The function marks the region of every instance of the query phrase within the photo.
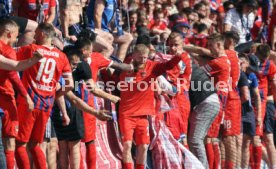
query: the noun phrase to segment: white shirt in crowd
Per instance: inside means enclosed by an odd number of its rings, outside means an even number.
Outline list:
[[[249,33],[250,33],[250,29],[252,28],[254,23],[255,17],[254,13],[252,12],[248,15],[242,15],[243,19],[243,26],[242,23],[241,17],[239,14],[236,9],[232,9],[227,12],[224,20],[224,24],[232,25],[231,26],[231,31],[236,31],[239,35],[240,39],[239,44],[247,42],[246,38],[246,34]]]

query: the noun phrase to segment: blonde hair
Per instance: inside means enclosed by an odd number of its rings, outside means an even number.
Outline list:
[[[134,53],[143,54],[149,54],[149,49],[146,45],[142,44],[137,44],[139,45],[136,45],[134,49]]]

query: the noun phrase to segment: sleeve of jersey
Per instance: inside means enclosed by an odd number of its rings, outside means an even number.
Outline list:
[[[20,80],[18,75],[16,71],[9,71],[8,74],[9,79],[13,86],[20,95],[25,97],[27,94],[27,92],[25,88],[21,82],[21,80]]]
[[[78,66],[76,70],[74,71],[74,75],[77,75],[73,77],[77,77],[76,80],[85,80],[92,79],[92,75],[90,67],[88,64],[89,63],[83,62],[81,62]]]
[[[214,63],[212,59],[210,62],[209,60],[209,63],[203,66],[202,67],[205,72],[210,76],[211,76],[219,72],[220,72],[220,68],[218,64],[215,62]]]
[[[248,79],[245,73],[243,72],[241,72],[239,81],[238,82],[238,87],[240,88],[245,86],[249,86]]]
[[[276,80],[276,66],[273,62],[269,61],[271,62],[268,76],[269,80],[273,81]]]
[[[99,53],[98,59],[95,61],[98,62],[99,69],[104,68],[108,68],[112,65],[113,61],[109,59],[108,59],[102,55],[100,54]]]
[[[156,63],[154,66],[153,70],[152,71],[155,76],[158,76],[166,72],[166,71],[171,69],[178,64],[181,59],[180,57],[174,57],[174,58],[167,62],[160,63]]]
[[[72,73],[71,74],[72,71],[68,60],[66,56],[65,55],[64,53],[63,56],[64,60],[63,58],[63,64],[62,75],[71,75]]]
[[[28,47],[27,45],[26,47],[22,47],[18,50],[16,54],[17,60],[23,60],[33,57],[31,55],[31,51]]]
[[[257,88],[258,86],[258,79],[256,75],[254,73],[253,75],[252,84],[250,85],[254,88]]]

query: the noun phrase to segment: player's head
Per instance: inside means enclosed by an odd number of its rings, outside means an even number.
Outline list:
[[[81,51],[82,55],[83,55],[84,59],[91,57],[91,56],[93,49],[93,45],[92,41],[88,38],[82,37],[83,38],[79,38],[76,42],[75,45],[78,50]]]
[[[233,31],[227,31],[223,33],[224,39],[225,37],[225,43],[224,45],[226,49],[230,49],[228,48],[232,46],[234,47],[236,46],[237,43],[238,45],[239,40],[239,36],[237,32]]]
[[[7,44],[11,46],[17,41],[17,37],[19,32],[19,28],[17,24],[12,20],[8,19],[0,19],[0,36],[2,40],[4,38],[6,40]]]
[[[270,49],[269,45],[265,44],[263,44],[259,45],[256,49],[256,53],[255,53],[258,58],[259,58],[260,62],[265,62],[263,61],[267,60],[270,55]]]
[[[41,23],[41,25],[40,23],[35,31],[35,35],[34,38],[36,42],[36,44],[37,44],[41,45],[45,43],[45,42],[52,41],[52,40],[55,36],[55,30],[53,26],[54,25],[52,25],[48,23]]]
[[[136,65],[140,65],[146,63],[146,62],[148,58],[149,53],[149,49],[146,45],[142,44],[139,44],[135,46],[133,54],[133,60]]]
[[[183,38],[181,34],[174,32],[173,32],[169,35],[168,40],[168,44],[170,48],[170,52],[173,54],[176,54],[178,50],[183,50]]]
[[[64,48],[63,52],[66,54],[71,66],[72,71],[73,70],[76,69],[79,62],[81,61],[82,57],[82,53],[73,46],[68,46]]]
[[[243,53],[239,53],[238,57],[239,55],[239,61],[241,70],[245,72],[246,72],[246,71],[249,66],[249,59],[247,55]]]
[[[223,35],[217,33],[213,33],[215,34],[212,34],[207,38],[208,42],[208,48],[211,52],[211,53],[215,55],[219,54],[221,50],[224,50],[224,39]]]

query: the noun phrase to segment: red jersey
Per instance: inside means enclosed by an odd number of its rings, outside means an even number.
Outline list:
[[[154,96],[154,89],[156,77],[157,77],[168,70],[173,68],[180,61],[180,57],[176,57],[168,62],[162,63],[150,61],[147,61],[144,69],[140,70],[137,72],[122,72],[119,77],[120,81],[117,86],[120,87],[121,94],[120,92],[121,99],[119,107],[120,116],[124,117],[135,116],[152,115],[155,113]]]
[[[34,102],[35,108],[47,112],[51,110],[53,104],[56,91],[56,84],[59,80],[62,75],[71,74],[71,70],[69,62],[65,54],[60,51],[56,48],[49,48],[44,46],[40,46],[35,44],[30,44],[32,45],[25,46],[19,49],[17,56],[18,60],[22,60],[27,59],[33,57],[33,52],[38,51],[43,54],[44,58],[42,58],[39,62],[23,72],[22,82],[26,89],[27,89],[28,93]],[[22,98],[20,96],[19,98],[20,102]]]
[[[184,52],[181,56],[181,60],[178,64],[177,66],[176,66],[172,69],[168,71],[167,72],[167,78],[174,86],[181,85],[181,89],[183,89],[186,91],[188,91],[190,87],[190,83],[192,70],[192,62],[190,56],[187,54],[189,53]],[[180,83],[181,84],[177,84],[177,79]]]
[[[19,5],[18,16],[22,17],[36,21],[36,19],[39,13],[38,8],[37,0],[16,0]],[[40,3],[43,2],[43,8],[45,17],[46,19],[50,8],[52,7],[56,7],[56,1],[54,0],[38,0]]]
[[[98,72],[100,69],[110,67],[108,66],[112,65],[113,61],[103,56],[101,53],[94,52],[90,55],[92,56],[86,60],[87,62],[90,66],[92,73],[92,79],[96,82],[97,80]]]
[[[236,51],[232,50],[225,50],[226,53],[230,62],[231,69],[230,74],[231,79],[230,80],[231,86],[231,90],[230,90],[228,95],[228,99],[240,99],[239,94],[237,88],[238,83],[240,75],[240,68],[238,56]]]
[[[9,79],[8,74],[9,71],[4,70],[0,69],[0,94],[5,94],[9,95],[14,96],[15,93],[14,92],[12,84]],[[6,44],[2,41],[0,39],[0,54],[7,58],[14,60],[16,60],[16,53],[13,48]]]
[[[264,93],[260,96],[265,99],[266,99],[268,91],[268,81],[276,80],[276,68],[275,64],[271,61],[269,60],[264,61],[266,62],[260,63],[259,68],[259,73],[257,75],[259,82],[259,86],[260,92],[262,92]]]
[[[276,10],[274,9],[273,8],[273,12],[271,16],[269,25],[268,30],[268,42],[271,42],[271,38],[273,33],[273,29],[276,25]]]
[[[209,35],[202,34],[198,34],[193,36],[189,39],[189,42],[197,46],[203,47],[206,48],[207,46],[207,36]]]
[[[230,63],[227,56],[220,56],[220,57],[210,60],[207,64],[203,66],[204,71],[209,75],[209,76],[214,78],[214,83],[218,91],[219,92],[228,93],[229,82],[230,74]]]
[[[149,24],[149,28],[150,30],[157,29],[162,30],[166,30],[167,26],[165,22],[161,21],[161,23],[155,23],[155,22],[150,25]]]

